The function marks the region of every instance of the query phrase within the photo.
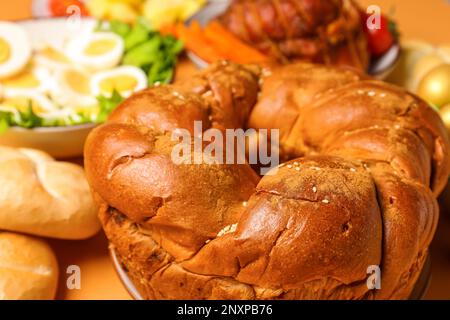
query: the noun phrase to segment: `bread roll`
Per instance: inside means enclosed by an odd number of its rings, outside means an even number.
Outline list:
[[[48,155],[40,151],[28,149],[17,149],[6,147],[0,147],[0,229],[41,236],[65,239],[82,239],[90,237],[97,233],[100,228],[93,200],[82,168],[73,164],[56,161]]]
[[[50,247],[42,240],[27,236],[13,233],[0,232],[0,300],[46,300],[53,299],[56,293],[58,277],[58,266],[56,258]]]

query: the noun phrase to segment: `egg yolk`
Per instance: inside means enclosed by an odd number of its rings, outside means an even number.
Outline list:
[[[114,77],[110,77],[101,81],[100,86],[100,90],[105,93],[112,93],[115,89],[119,92],[123,92],[133,90],[138,84],[137,80],[133,77],[128,75],[119,75]]]
[[[109,52],[115,48],[116,44],[117,43],[113,40],[109,39],[104,39],[100,40],[96,40],[89,43],[89,45],[85,48],[84,53],[89,56],[97,56],[105,54]]]
[[[8,42],[1,38],[0,39],[0,64],[5,62],[9,59],[10,55],[10,47]]]
[[[30,88],[34,88],[39,87],[40,83],[39,79],[29,70],[27,70],[3,81],[2,82],[5,86],[15,88],[19,88],[23,89]]]
[[[51,47],[45,47],[47,48],[42,49],[40,53],[49,59],[55,61],[63,63],[69,63],[70,61],[64,54],[58,51]]]
[[[46,111],[46,110],[35,101],[30,99],[31,98],[23,97],[17,97],[13,98],[4,99],[3,104],[6,105],[14,106],[17,110],[21,112],[25,112],[28,110],[30,102],[31,100],[32,108],[33,112],[38,113],[42,113]]]
[[[90,90],[89,81],[88,77],[83,74],[79,72],[74,70],[69,70],[71,71],[66,71],[65,76],[65,80],[69,87],[76,92],[84,95],[88,95],[90,94]]]
[[[78,107],[74,108],[75,111],[81,113],[88,115],[98,114],[100,112],[100,108],[97,104],[96,106],[80,107]]]

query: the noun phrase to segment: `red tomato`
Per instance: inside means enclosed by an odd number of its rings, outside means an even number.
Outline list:
[[[364,28],[365,33],[367,34],[369,50],[374,57],[378,57],[381,56],[387,52],[397,40],[398,36],[395,23],[391,21],[386,17],[382,15],[380,18],[380,28],[373,29],[369,29],[367,25],[367,21],[371,16],[370,14],[362,13],[362,21]]]
[[[81,15],[87,17],[88,13],[83,3],[79,0],[49,0],[49,3],[48,3],[50,11],[53,16],[67,16],[71,14],[73,14],[73,12],[67,12],[69,7],[74,5],[79,7]]]

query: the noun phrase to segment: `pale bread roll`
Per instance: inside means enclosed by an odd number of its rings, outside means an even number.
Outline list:
[[[58,274],[58,266],[56,258],[50,247],[42,240],[33,237],[7,232],[0,232],[0,300],[45,300],[54,299],[57,290]]]
[[[44,152],[28,149],[17,149],[6,147],[0,147],[0,229],[41,236],[65,239],[84,239],[94,235],[100,230],[100,225],[96,215],[96,209],[82,168],[74,164],[56,161]]]

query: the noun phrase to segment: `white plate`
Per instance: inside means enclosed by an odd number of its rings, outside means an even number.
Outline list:
[[[396,44],[383,56],[373,61],[369,67],[368,73],[377,79],[384,80],[392,71],[399,60],[400,54],[400,46]],[[195,20],[199,22],[199,24],[203,26],[226,11],[231,1],[229,0],[217,0],[215,1],[209,1],[206,6],[191,17],[186,23],[189,24]],[[187,55],[197,67],[203,69],[209,64],[192,52],[188,51]]]
[[[82,156],[85,141],[88,134],[96,125],[94,124],[88,124],[73,126],[26,129],[18,127],[12,127],[5,133],[0,135],[0,144],[13,147],[22,147],[38,149],[45,151],[55,158],[72,158]],[[96,25],[96,20],[88,18],[83,18],[76,22],[66,18],[55,18],[53,19],[41,19],[29,20],[18,22],[25,29],[29,36],[33,48],[41,48],[44,44],[49,44],[57,48],[61,48],[69,37],[90,32]]]
[[[21,21],[17,23],[26,30],[29,36],[33,48],[40,48],[46,43],[56,47],[61,49],[67,39],[87,33],[91,31],[95,28],[97,23],[95,19],[91,18],[85,18],[75,19],[70,17],[68,18],[65,17],[61,18],[46,18]]]

